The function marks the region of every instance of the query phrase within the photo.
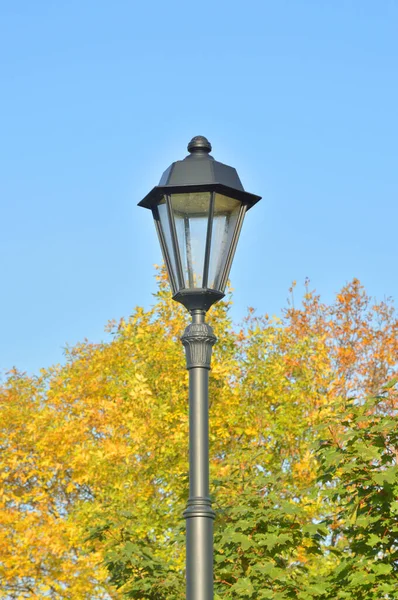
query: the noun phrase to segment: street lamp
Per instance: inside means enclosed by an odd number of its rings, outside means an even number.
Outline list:
[[[204,136],[195,136],[188,145],[189,155],[183,160],[175,162],[164,172],[159,184],[140,202],[138,206],[151,209],[154,219],[174,299],[184,305],[191,314],[192,322],[186,329],[181,339],[185,348],[189,382],[189,497],[184,516],[186,520],[186,564],[187,600],[213,600],[213,522],[215,514],[212,509],[209,493],[208,382],[212,348],[216,340],[212,329],[205,321],[206,311],[223,297],[245,214],[261,197],[245,192],[235,169],[217,161],[210,154],[212,146]]]

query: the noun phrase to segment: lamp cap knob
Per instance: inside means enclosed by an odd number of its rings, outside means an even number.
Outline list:
[[[211,152],[212,148],[210,143],[205,136],[194,136],[189,143],[187,148],[190,153],[205,153],[207,154]]]

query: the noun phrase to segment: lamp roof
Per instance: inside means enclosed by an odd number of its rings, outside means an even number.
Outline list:
[[[261,198],[245,192],[236,169],[215,160],[210,154],[212,147],[209,141],[203,136],[195,136],[188,144],[189,155],[182,160],[173,162],[163,174],[158,185],[140,202],[139,206],[150,208],[157,203],[161,195],[168,193],[175,193],[187,191],[201,191],[207,189],[216,191],[246,201],[250,207]]]

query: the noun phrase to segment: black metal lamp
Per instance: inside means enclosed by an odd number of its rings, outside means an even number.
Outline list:
[[[205,137],[197,136],[192,139],[188,146],[189,155],[183,160],[175,162],[165,171],[159,183],[138,205],[152,210],[173,294],[173,299],[181,303],[189,310],[201,309],[206,310],[223,297],[245,213],[261,198],[258,196],[245,192],[235,169],[217,161],[210,155],[211,145]]]
[[[169,277],[174,299],[182,304],[191,312],[192,318],[181,339],[186,351],[187,368],[189,372],[189,497],[184,515],[186,522],[186,600],[213,600],[213,520],[215,516],[209,494],[209,451],[208,418],[209,412],[208,387],[212,348],[216,340],[212,328],[205,321],[206,310],[223,297],[245,213],[261,198],[245,192],[235,169],[216,161],[210,156],[211,144],[201,135],[192,139],[188,146],[190,155],[183,160],[173,163],[164,173],[159,184],[138,205],[152,210]]]

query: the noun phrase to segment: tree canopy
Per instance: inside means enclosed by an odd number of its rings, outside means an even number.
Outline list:
[[[394,386],[398,354],[398,321],[391,301],[372,302],[357,279],[343,287],[332,304],[326,306],[306,282],[304,297],[297,300],[293,284],[288,306],[279,318],[258,314],[251,308],[241,325],[233,325],[229,312],[231,297],[212,308],[208,316],[218,338],[213,354],[210,384],[210,420],[211,490],[217,515],[215,525],[215,590],[217,599],[330,600],[334,599],[389,600],[398,597],[398,470],[397,393]],[[12,370],[0,388],[1,423],[0,428],[0,598],[183,600],[184,596],[184,511],[188,490],[188,379],[180,337],[188,321],[184,310],[170,299],[164,272],[158,272],[159,289],[152,309],[136,308],[130,317],[108,325],[112,340],[95,345],[87,341],[66,350],[66,362],[32,376]]]

